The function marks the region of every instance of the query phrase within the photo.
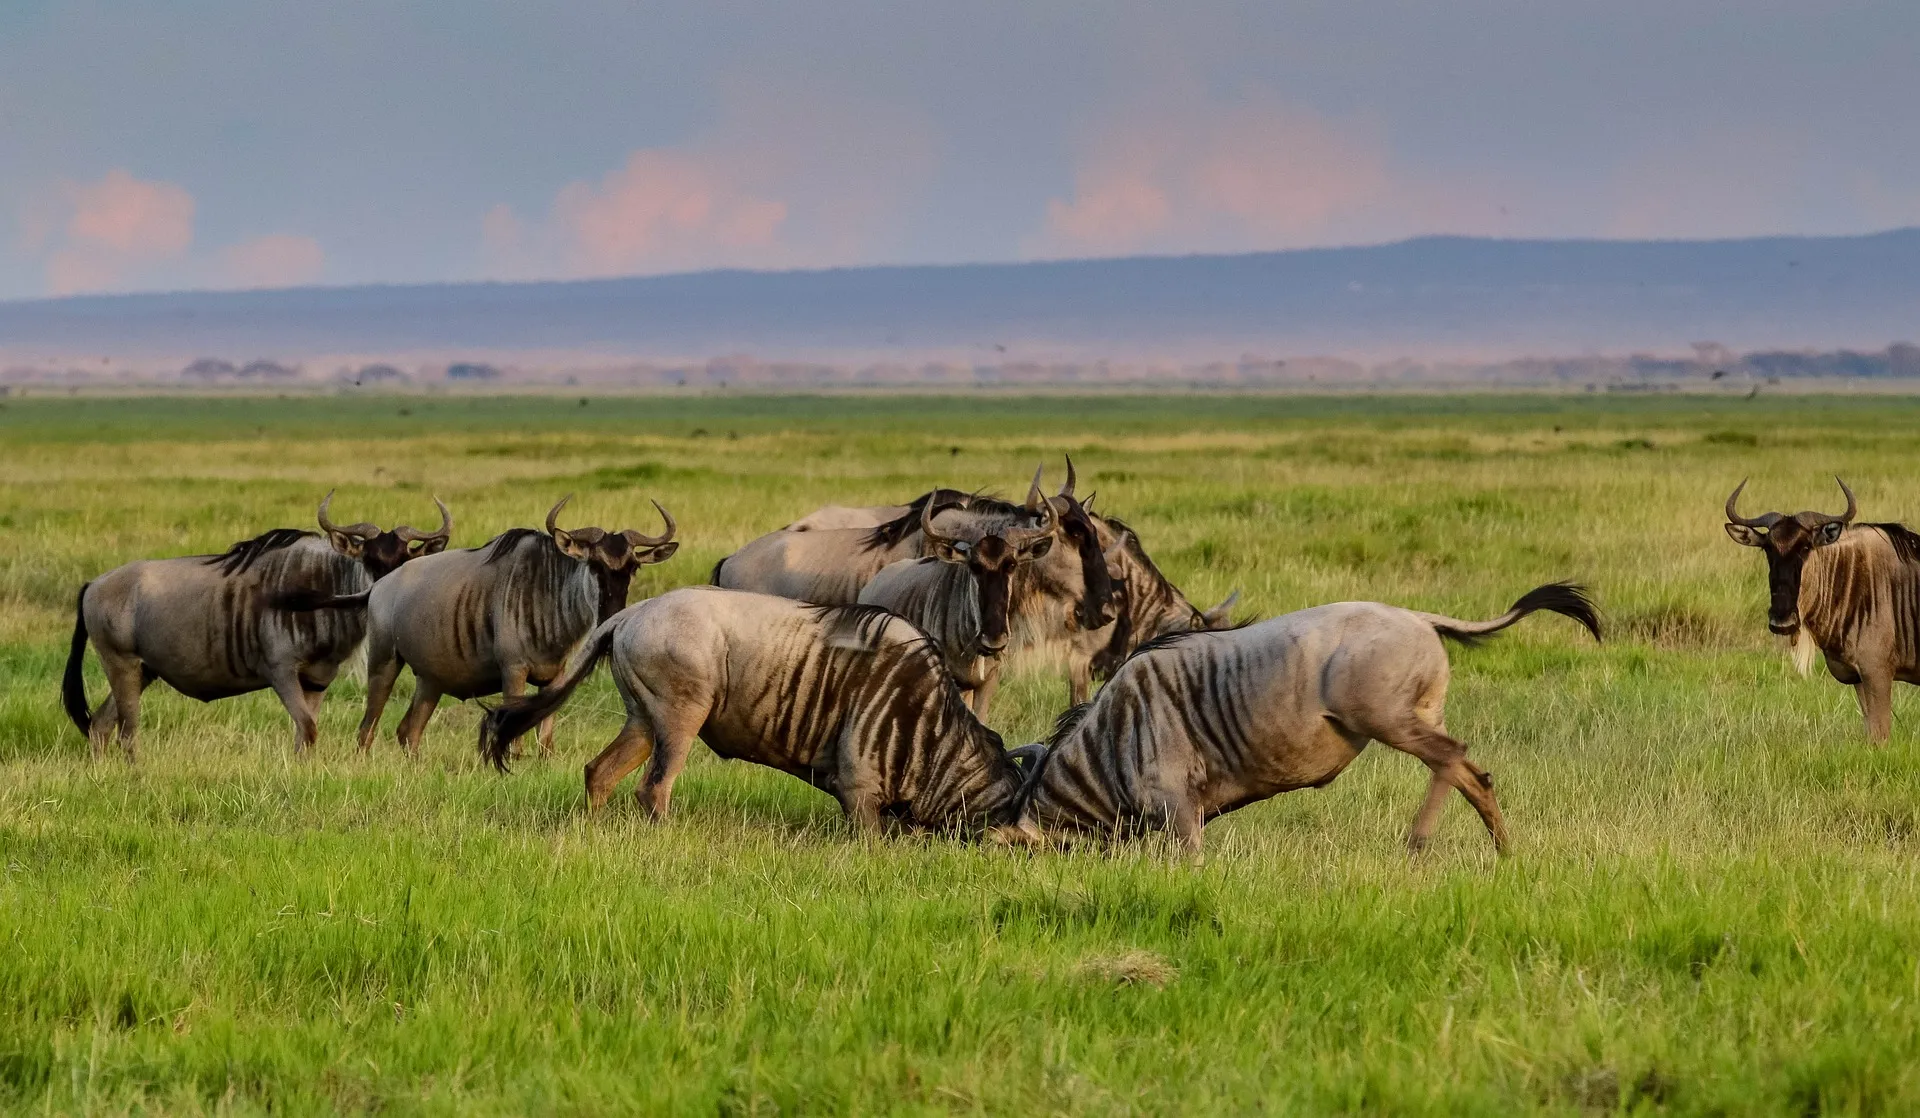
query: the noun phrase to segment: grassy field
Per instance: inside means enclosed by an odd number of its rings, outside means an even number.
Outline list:
[[[1751,509],[1837,506],[1836,471],[1855,486],[1866,519],[1920,521],[1920,401],[1898,399],[1252,398],[1196,397],[225,400],[7,400],[0,421],[0,1105],[26,1112],[526,1112],[1482,1113],[1891,1114],[1920,1112],[1920,698],[1901,688],[1890,748],[1866,746],[1850,688],[1797,676],[1765,630],[1763,561],[1722,534],[1720,502],[1749,473]],[[473,705],[445,704],[416,763],[391,744],[405,681],[373,755],[350,751],[362,687],[343,678],[324,708],[319,755],[295,760],[287,720],[268,693],[204,706],[157,687],[148,694],[140,762],[92,762],[56,701],[76,587],[130,558],[212,551],[274,525],[309,526],[318,497],[337,485],[336,518],[431,523],[434,493],[454,508],[457,546],[539,518],[556,497],[577,491],[571,522],[654,529],[649,497],[680,518],[682,553],[636,580],[635,596],[698,581],[737,545],[823,503],[894,500],[938,484],[1017,491],[1039,461],[1057,478],[1061,451],[1198,602],[1240,586],[1250,615],[1354,597],[1489,617],[1535,583],[1570,576],[1594,586],[1613,629],[1601,648],[1563,618],[1535,618],[1485,648],[1457,651],[1449,725],[1497,777],[1516,852],[1498,861],[1467,805],[1453,801],[1428,855],[1409,861],[1400,842],[1426,781],[1414,760],[1376,747],[1328,789],[1287,795],[1215,822],[1199,869],[1153,843],[1048,855],[851,833],[828,798],[784,776],[695,754],[666,825],[647,825],[625,796],[594,822],[581,815],[580,766],[617,727],[617,699],[602,677],[563,714],[557,755],[500,777],[475,761]],[[1011,742],[1037,739],[1065,701],[1059,679],[1027,672],[1002,691],[993,722]]]

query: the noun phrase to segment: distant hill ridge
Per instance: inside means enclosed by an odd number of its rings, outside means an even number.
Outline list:
[[[1432,236],[1381,246],[1225,255],[936,266],[881,266],[781,272],[726,271],[589,281],[381,286],[110,296],[0,302],[0,356],[245,353],[283,359],[326,353],[577,351],[680,358],[730,353],[806,357],[979,353],[988,360],[1054,352],[1079,356],[1330,355],[1368,359],[1679,350],[1703,340],[1742,349],[1872,347],[1920,336],[1920,228],[1849,237],[1779,237],[1710,241],[1537,241]]]

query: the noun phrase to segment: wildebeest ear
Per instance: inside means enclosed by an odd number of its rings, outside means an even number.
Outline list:
[[[575,534],[563,529],[555,528],[551,534],[552,540],[561,551],[572,558],[583,561],[589,558],[591,548],[576,538]]]
[[[414,544],[412,557],[418,557],[443,552],[449,544],[449,538],[441,536],[433,536],[418,541]]]
[[[1028,559],[1040,559],[1050,552],[1054,539],[1050,536],[1045,536],[1028,546],[1023,556]]]
[[[1210,609],[1201,612],[1203,623],[1209,630],[1224,628],[1230,620],[1231,611],[1240,598],[1240,590],[1236,587],[1225,599]]]
[[[1724,525],[1729,536],[1737,543],[1747,546],[1757,547],[1762,546],[1764,537],[1755,529],[1746,525],[1728,523]]]
[[[1836,521],[1829,521],[1817,528],[1814,534],[1815,546],[1824,546],[1836,542],[1844,532],[1846,524]]]
[[[348,532],[335,530],[326,532],[330,543],[338,553],[350,559],[357,560],[361,558],[365,549],[365,540],[359,536]]]
[[[679,547],[679,541],[670,541],[644,554],[639,561],[643,564],[651,564],[663,562],[672,557],[677,551]]]

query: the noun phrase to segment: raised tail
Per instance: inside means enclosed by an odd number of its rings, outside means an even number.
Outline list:
[[[1433,627],[1440,636],[1466,644],[1473,644],[1514,624],[1531,613],[1542,611],[1554,612],[1574,619],[1590,631],[1597,641],[1602,640],[1602,629],[1596,606],[1584,587],[1572,583],[1558,582],[1539,586],[1527,592],[1502,616],[1488,621],[1471,622],[1436,614],[1410,611]]]
[[[64,709],[84,738],[90,734],[90,705],[86,694],[83,668],[85,651],[89,636],[85,622],[84,602],[89,583],[80,588],[76,609],[76,623],[72,639],[70,653],[63,678],[62,695]]]
[[[598,627],[575,657],[561,677],[535,694],[507,700],[486,713],[480,724],[478,746],[481,756],[503,773],[509,771],[508,758],[513,742],[564,705],[578,686],[591,675],[598,663],[608,653],[619,616]]]

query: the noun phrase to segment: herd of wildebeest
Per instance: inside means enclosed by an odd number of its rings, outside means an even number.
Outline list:
[[[82,586],[63,690],[65,710],[99,755],[112,735],[133,758],[141,693],[156,678],[203,702],[271,687],[293,720],[299,752],[315,744],[317,707],[343,664],[365,642],[368,698],[358,746],[369,750],[401,667],[412,669],[416,687],[396,737],[413,754],[441,697],[504,696],[481,720],[479,752],[505,772],[515,741],[535,727],[550,753],[553,715],[605,658],[625,704],[626,723],[584,770],[588,806],[599,809],[622,779],[651,759],[637,798],[660,818],[697,735],[717,754],[780,769],[834,796],[858,827],[901,826],[1038,844],[1078,832],[1112,836],[1163,829],[1197,852],[1206,819],[1289,790],[1327,785],[1373,740],[1425,762],[1431,778],[1407,839],[1416,851],[1425,844],[1451,789],[1464,795],[1502,850],[1507,834],[1490,778],[1443,725],[1449,665],[1441,639],[1476,642],[1539,610],[1567,615],[1600,638],[1600,617],[1583,587],[1558,581],[1528,591],[1497,619],[1475,622],[1362,601],[1323,605],[1254,623],[1230,623],[1232,600],[1200,610],[1163,576],[1132,529],[1078,497],[1070,459],[1063,487],[1047,496],[1038,471],[1022,503],[940,488],[893,507],[829,506],[749,543],[715,565],[710,582],[626,605],[634,571],[676,553],[676,522],[656,501],[664,533],[559,526],[563,498],[538,529],[514,528],[473,549],[449,550],[454,521],[443,503],[437,531],[332,521],[331,494],[318,505],[319,532],[276,528],[215,555],[130,562]],[[1791,638],[1803,673],[1819,648],[1835,678],[1855,686],[1870,739],[1888,738],[1892,682],[1920,683],[1920,537],[1898,524],[1856,524],[1854,495],[1843,513],[1738,515],[1739,487],[1726,501],[1728,535],[1768,556],[1771,631]],[[1009,750],[984,721],[1004,661],[1017,656],[1063,666],[1071,704],[1047,741]],[[102,662],[110,694],[90,712],[82,667],[89,641]]]

